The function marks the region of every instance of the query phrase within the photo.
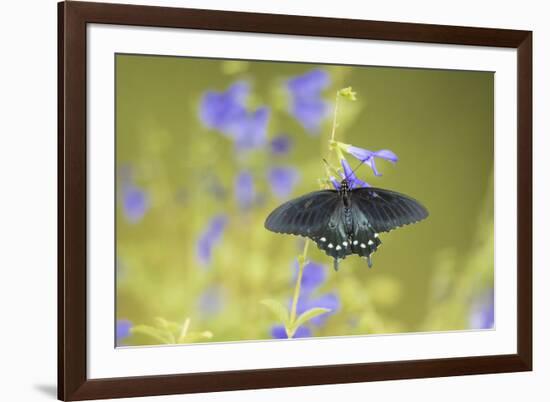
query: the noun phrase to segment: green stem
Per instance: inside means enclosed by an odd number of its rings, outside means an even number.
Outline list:
[[[292,303],[290,314],[290,325],[286,330],[288,338],[292,338],[297,328],[294,328],[294,324],[296,320],[296,315],[297,305],[300,294],[302,278],[306,260],[309,243],[309,239],[306,239],[302,253],[298,258],[299,268],[298,266],[298,271]],[[337,116],[338,108],[339,94],[337,91],[335,102],[333,121],[331,133],[331,137],[329,143],[329,152],[335,150],[337,155],[340,160],[345,158],[342,151],[339,147],[335,145],[335,136],[337,125]]]
[[[304,247],[303,252],[298,258],[299,267],[298,268],[298,273],[294,293],[290,315],[290,322],[292,327],[296,319],[296,312],[298,300],[300,295],[301,285],[302,278],[306,260],[309,243],[309,239],[306,239]],[[296,329],[295,328],[291,328],[292,333],[289,333],[289,328],[287,328],[287,337],[292,338]]]
[[[178,339],[178,343],[180,343],[184,342],[185,338],[187,335],[190,324],[190,318],[186,318],[182,326],[182,328]]]
[[[336,95],[334,111],[333,119],[333,123],[332,127],[331,136],[330,142],[332,143],[334,141],[337,124],[337,114],[338,108],[339,94],[337,93]]]

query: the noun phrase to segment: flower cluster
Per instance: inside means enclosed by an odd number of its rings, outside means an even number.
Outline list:
[[[494,325],[494,294],[492,290],[486,292],[474,300],[471,307],[469,320],[470,328],[473,329],[492,329]]]
[[[124,166],[119,169],[120,170],[119,174],[121,178],[121,201],[123,214],[127,221],[132,224],[135,224],[141,221],[148,210],[150,206],[149,196],[146,191],[135,184],[132,175],[132,170],[130,166]]]
[[[330,104],[321,97],[322,91],[330,85],[330,78],[327,72],[323,70],[313,70],[307,73],[288,80],[287,86],[291,99],[289,111],[308,132],[314,134],[319,132],[321,124],[328,116],[330,112]]]
[[[368,165],[372,170],[375,176],[381,176],[381,175],[376,166],[376,158],[382,159],[394,163],[398,162],[398,158],[394,152],[385,149],[377,151],[372,151],[336,141],[332,141],[330,146],[336,149],[340,157],[342,168],[340,172],[341,179],[347,179],[351,188],[370,187],[370,185],[358,178],[343,154],[345,152],[359,160],[363,164]],[[330,180],[335,188],[336,189],[340,189],[340,181],[331,175]]]
[[[224,92],[208,91],[202,97],[199,108],[199,116],[202,122],[207,128],[216,130],[233,140],[238,156],[245,151],[269,151],[274,157],[280,157],[289,153],[292,146],[291,138],[286,134],[279,134],[268,141],[267,137],[270,109],[265,106],[260,107],[253,111],[247,111],[246,103],[250,93],[250,86],[247,82],[237,81]],[[248,167],[242,167],[234,180],[234,200],[241,211],[247,211],[256,205],[261,196],[257,193],[254,181],[256,176],[261,176],[254,172]],[[297,171],[292,166],[278,165],[266,168],[266,177],[273,195],[280,199],[288,198],[300,179]],[[236,160],[242,164],[244,159],[240,157]]]
[[[198,299],[197,304],[199,310],[203,316],[208,316],[215,315],[221,312],[225,299],[225,294],[222,287],[218,285],[211,285],[203,291]]]
[[[270,113],[270,109],[264,106],[260,107],[253,111],[248,111],[245,104],[249,94],[250,88],[247,82],[238,82],[229,87],[226,92],[221,92],[209,91],[203,96],[200,107],[200,119],[206,127],[217,130],[231,138],[239,151],[246,151],[262,147],[267,142],[267,129]]]
[[[123,345],[124,340],[125,340],[130,336],[130,332],[132,327],[132,323],[129,320],[125,319],[119,319],[116,323],[116,345],[118,346]]]
[[[288,199],[299,179],[299,173],[294,167],[274,166],[268,170],[267,176],[271,191],[275,197],[281,200],[285,200]]]
[[[282,156],[288,154],[292,146],[292,141],[290,137],[286,134],[280,134],[273,138],[270,143],[270,150],[272,155],[278,156]]]
[[[244,171],[239,172],[235,179],[234,189],[235,197],[237,204],[241,210],[246,210],[250,209],[253,205],[256,199],[256,194],[253,177],[251,173],[246,170],[242,170]]]
[[[209,222],[205,231],[201,235],[197,243],[197,259],[202,266],[208,266],[211,260],[212,254],[212,250],[214,247],[221,239],[227,223],[227,216],[221,214],[212,218]]]

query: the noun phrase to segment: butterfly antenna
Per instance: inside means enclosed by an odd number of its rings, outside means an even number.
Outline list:
[[[351,176],[356,172],[358,168],[362,166],[366,161],[367,160],[362,160],[352,171],[349,176]],[[347,177],[346,175],[346,179],[349,179],[348,175]]]

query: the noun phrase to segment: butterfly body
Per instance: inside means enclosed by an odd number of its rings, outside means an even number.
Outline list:
[[[415,200],[405,195],[388,190],[370,187],[364,188],[350,188],[348,181],[343,179],[338,190],[322,190],[310,193],[282,204],[271,213],[266,220],[265,227],[274,232],[298,235],[310,238],[328,255],[334,258],[334,268],[338,268],[339,261],[352,254],[356,254],[367,259],[369,267],[372,266],[371,256],[381,244],[379,234],[404,225],[420,221],[428,216],[427,210]]]

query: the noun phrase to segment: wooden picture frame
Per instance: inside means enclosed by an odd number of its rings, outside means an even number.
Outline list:
[[[526,371],[532,370],[532,32],[526,31],[387,22],[172,8],[80,2],[58,3],[59,42],[58,57],[58,269],[58,397],[62,400],[76,400],[298,386],[475,374]],[[517,354],[371,363],[300,367],[120,378],[88,379],[87,374],[87,100],[86,88],[87,72],[87,23],[246,32],[327,37],[498,47],[517,49],[517,162],[517,229]]]

